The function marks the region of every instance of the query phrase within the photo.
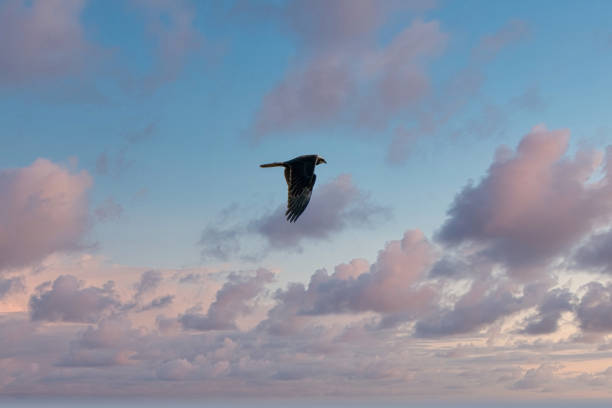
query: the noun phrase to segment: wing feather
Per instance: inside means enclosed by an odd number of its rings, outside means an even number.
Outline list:
[[[295,222],[303,212],[307,206],[310,200],[312,194],[312,190],[316,180],[316,176],[314,173],[315,164],[314,160],[300,160],[292,163],[286,169],[285,175],[288,185],[288,200],[287,209],[285,214],[289,222]]]

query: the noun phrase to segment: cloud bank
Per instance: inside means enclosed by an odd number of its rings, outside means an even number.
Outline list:
[[[579,149],[569,155],[569,132],[537,126],[524,136],[515,149],[500,147],[481,181],[468,183],[449,205],[448,216],[431,240],[417,229],[408,229],[402,236],[382,244],[375,260],[356,258],[327,269],[316,270],[305,282],[278,283],[280,275],[264,268],[237,271],[195,269],[175,270],[124,267],[64,252],[82,238],[82,228],[55,228],[56,234],[69,237],[70,245],[47,246],[45,250],[24,251],[28,256],[3,264],[0,285],[0,387],[2,394],[126,395],[193,396],[358,396],[389,394],[399,397],[439,395],[441,387],[454,398],[477,392],[480,397],[533,397],[551,391],[570,397],[573,391],[607,398],[612,382],[607,357],[612,333],[612,288],[606,254],[610,224],[609,153]],[[10,205],[3,221],[29,210],[42,220],[55,213],[68,225],[85,225],[86,203],[86,191],[92,181],[86,173],[76,173],[41,159],[28,168],[2,171],[2,190]],[[277,222],[267,213],[239,230],[265,237],[271,247],[292,248],[307,239],[323,240],[376,214],[366,195],[354,186],[348,176],[341,176],[319,189],[328,206],[309,206],[310,226],[296,233],[267,227]],[[57,239],[38,233],[37,237],[54,244]],[[26,248],[32,241],[20,238]]]

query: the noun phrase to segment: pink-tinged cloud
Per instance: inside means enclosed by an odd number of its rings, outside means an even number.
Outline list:
[[[378,27],[376,13],[370,13],[353,6],[353,2],[325,2],[326,8],[347,7],[347,12],[325,12],[326,19],[315,19],[311,22],[313,30],[326,39],[325,44],[288,71],[284,79],[265,95],[255,118],[252,130],[257,137],[283,131],[315,127],[329,123],[338,123],[343,119],[364,125],[380,124],[399,111],[410,107],[428,92],[428,82],[425,67],[430,59],[440,54],[446,44],[446,35],[441,32],[437,22],[425,22],[417,20],[401,32],[388,44],[377,48],[374,41],[364,41],[358,46],[351,45],[356,39],[347,33],[360,32],[364,35],[373,35],[372,28]],[[343,19],[351,13],[364,14],[363,22],[355,21],[345,25]],[[318,4],[307,3],[299,6],[313,9],[314,15]],[[317,36],[305,33],[305,38],[320,41]],[[318,29],[319,25],[334,27],[328,31]],[[369,7],[370,2],[362,2],[360,7]],[[308,13],[301,17],[308,19]],[[326,20],[340,20],[332,23]]]
[[[343,59],[333,55],[326,55],[318,58],[310,63],[306,68],[290,73],[273,89],[265,95],[255,120],[255,132],[258,137],[274,132],[286,130],[294,130],[303,127],[307,128],[327,122],[338,117],[350,99],[357,96],[352,94],[356,87],[351,69]]]
[[[392,14],[408,10],[424,10],[432,7],[435,2],[431,0],[336,0],[332,2],[321,0],[296,0],[288,3],[280,13],[303,44],[310,48],[331,48],[368,40],[372,33],[379,29]]]
[[[85,4],[85,0],[7,0],[0,5],[0,43],[0,84],[12,84],[41,79],[63,77],[73,74],[77,74],[93,61],[97,53],[96,49],[87,41],[80,17]]]
[[[126,365],[135,363],[131,358],[142,345],[137,343],[142,340],[143,334],[140,330],[132,328],[129,320],[123,319],[103,319],[95,326],[90,326],[82,333],[78,339],[70,342],[70,349],[54,365],[61,367],[106,367]]]
[[[374,77],[376,81],[376,93],[374,98],[369,98],[366,109],[371,109],[371,103],[381,103],[380,109],[385,112],[396,112],[400,109],[412,105],[423,98],[428,91],[429,85],[427,76],[424,70],[425,62],[430,58],[438,55],[443,51],[448,37],[440,31],[439,23],[435,21],[427,22],[416,20],[411,26],[400,32],[386,48],[377,51],[366,58],[366,73]]]
[[[331,277],[343,280],[347,280],[351,278],[356,278],[370,269],[370,264],[366,259],[359,258],[351,260],[349,263],[338,264],[340,265],[335,266],[333,276]]]
[[[260,294],[266,285],[274,280],[274,273],[264,269],[259,269],[254,276],[245,276],[241,274],[233,273],[229,275],[227,283],[217,292],[215,301],[210,306],[207,313],[203,314],[189,311],[180,317],[179,320],[185,329],[205,331],[212,330],[229,330],[236,329],[236,323],[235,321],[238,316],[250,313],[252,309],[251,301]]]
[[[48,290],[46,285],[41,288],[38,294],[32,295],[29,303],[32,320],[75,322],[96,322],[120,304],[114,289],[114,283],[110,281],[102,287],[84,287],[83,283],[71,275],[60,275]]]
[[[601,165],[602,154],[595,151],[578,151],[574,157],[565,157],[568,148],[569,132],[565,130],[550,131],[541,126],[537,126],[521,140],[515,153],[507,148],[500,148],[485,177],[476,185],[470,183],[457,195],[448,213],[449,217],[437,234],[438,240],[449,247],[475,245],[488,258],[511,267],[516,267],[519,275],[522,267],[532,267],[543,263],[571,248],[593,228],[609,220],[612,213],[612,189],[608,173],[598,183],[590,183],[590,179]]]
[[[274,334],[292,333],[301,327],[300,316],[307,316],[333,314],[359,313],[371,311],[386,315],[401,314],[404,320],[409,320],[427,310],[436,299],[436,292],[431,286],[423,285],[427,270],[434,258],[433,248],[421,231],[415,230],[405,232],[403,239],[389,242],[384,249],[379,252],[376,262],[369,267],[363,260],[353,260],[350,264],[340,264],[331,276],[324,270],[320,270],[313,274],[307,287],[300,284],[292,284],[285,290],[280,290],[275,294],[278,304],[270,311],[268,319],[260,324],[260,329],[264,329]]]
[[[92,183],[91,177],[84,171],[76,173],[45,159],[39,159],[27,168],[0,170],[0,200],[3,204],[0,208],[0,270],[11,267],[20,267],[38,261],[56,251],[67,251],[76,249],[80,246],[83,235],[86,231],[89,223],[87,193]]]
[[[179,358],[181,359],[176,359],[163,363],[158,369],[156,373],[158,378],[162,380],[174,381],[178,381],[183,379],[189,375],[193,371],[194,367],[190,362],[183,358]]]
[[[362,39],[380,26],[393,5],[391,2],[379,2],[372,0],[340,0],[331,2],[323,0],[298,0],[289,3],[285,11],[289,26],[306,45],[313,47],[327,47],[349,43]]]

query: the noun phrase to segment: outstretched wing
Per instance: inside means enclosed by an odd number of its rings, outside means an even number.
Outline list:
[[[289,222],[295,222],[305,209],[309,202],[312,194],[312,190],[316,180],[316,176],[314,173],[315,163],[311,160],[304,160],[292,164],[286,168],[285,175],[288,186],[288,201],[287,210],[285,214]]]

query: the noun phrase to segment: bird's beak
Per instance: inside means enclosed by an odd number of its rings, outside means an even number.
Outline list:
[[[321,158],[320,159],[322,163],[327,163],[325,159]]]

